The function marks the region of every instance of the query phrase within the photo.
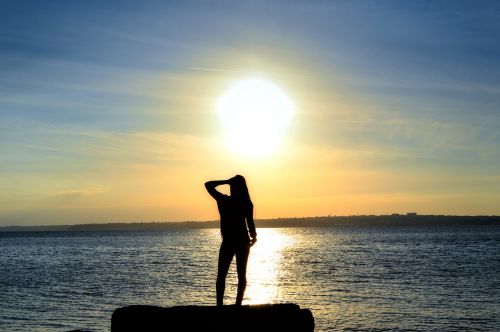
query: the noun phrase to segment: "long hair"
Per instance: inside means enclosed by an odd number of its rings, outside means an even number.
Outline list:
[[[242,202],[250,202],[251,204],[251,201],[248,189],[245,178],[244,177],[240,175],[236,175],[236,176],[232,178],[230,184],[230,188],[231,196],[237,199]]]

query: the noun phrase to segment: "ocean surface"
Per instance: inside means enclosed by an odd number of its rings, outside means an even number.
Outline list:
[[[500,331],[500,226],[443,226],[439,227],[350,227],[259,229],[258,243],[252,248],[248,268],[248,285],[244,304],[291,302],[312,310],[319,331]],[[72,329],[109,330],[111,313],[118,307],[134,304],[145,304],[165,306],[184,305],[214,305],[218,249],[220,242],[219,230],[214,229],[204,230],[58,232],[32,232],[0,233],[0,331],[66,331]],[[236,272],[233,264],[228,277],[225,304],[233,303],[236,292]]]

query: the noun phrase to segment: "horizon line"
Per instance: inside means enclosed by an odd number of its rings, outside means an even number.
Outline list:
[[[305,216],[297,217],[286,217],[264,218],[256,218],[255,221],[263,221],[305,219],[334,218],[372,217],[465,217],[474,218],[481,217],[498,218],[500,215],[492,214],[467,214],[463,215],[445,214],[419,214],[414,212],[410,212],[405,214],[394,213],[390,214],[364,214],[342,215]],[[7,228],[20,227],[18,228],[27,227],[72,227],[77,226],[98,225],[127,224],[125,225],[140,224],[171,224],[194,223],[202,223],[219,222],[219,219],[214,219],[210,220],[190,220],[168,221],[153,220],[145,221],[110,221],[67,224],[52,224],[30,225],[17,225],[13,224],[0,226],[0,229]]]

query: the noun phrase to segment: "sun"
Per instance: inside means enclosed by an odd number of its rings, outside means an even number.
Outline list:
[[[275,151],[282,141],[292,115],[293,107],[292,103],[285,93],[277,86],[267,81],[259,79],[248,79],[237,82],[226,91],[218,101],[217,109],[220,119],[226,144],[233,152],[254,157],[264,157]]]

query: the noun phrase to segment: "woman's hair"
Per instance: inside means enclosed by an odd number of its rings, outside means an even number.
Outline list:
[[[246,186],[246,181],[244,177],[240,175],[236,175],[236,176],[230,179],[230,186],[231,196],[241,200],[244,201],[251,201],[247,185]]]

